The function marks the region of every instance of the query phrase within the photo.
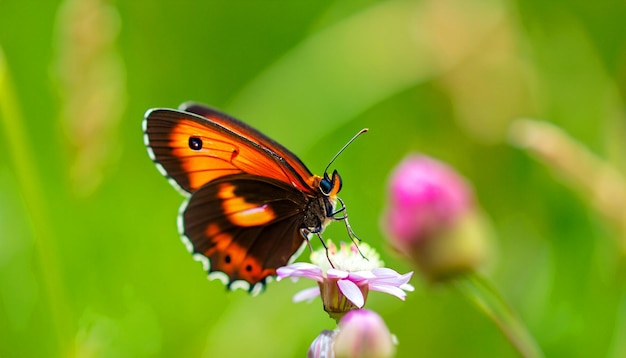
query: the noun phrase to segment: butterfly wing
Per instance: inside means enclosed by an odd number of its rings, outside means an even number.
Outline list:
[[[208,119],[211,121],[228,128],[237,134],[253,142],[259,143],[263,147],[268,148],[281,157],[303,178],[311,178],[311,173],[301,160],[289,150],[277,142],[261,133],[257,130],[238,120],[220,111],[202,104],[191,102],[187,102],[179,105],[179,110],[199,115]]]
[[[267,277],[275,274],[277,268],[287,264],[303,245],[304,239],[300,231],[308,199],[306,195],[283,181],[265,177],[246,174],[237,174],[216,179],[195,191],[181,209],[179,229],[189,251],[193,253],[195,258],[203,263],[211,279],[216,278],[221,279],[229,288],[242,287],[252,292],[258,292],[263,288]]]
[[[230,288],[244,288],[256,293],[263,288],[269,276],[275,275],[276,268],[285,265],[296,256],[303,243],[302,229],[321,229],[332,207],[332,197],[326,198],[318,188],[322,178],[313,175],[297,157],[284,147],[251,127],[218,111],[196,104],[182,105],[183,110],[155,109],[147,111],[144,122],[144,140],[153,161],[174,186],[189,197],[180,209],[179,230],[187,247],[197,260],[203,263],[211,278],[219,278]]]
[[[144,124],[144,140],[151,156],[163,174],[171,179],[172,184],[184,193],[192,193],[210,181],[228,175],[245,173],[277,179],[307,193],[314,193],[314,176],[294,154],[256,130],[235,119],[213,110],[207,111],[205,116],[189,112],[169,109],[151,109],[146,114]]]

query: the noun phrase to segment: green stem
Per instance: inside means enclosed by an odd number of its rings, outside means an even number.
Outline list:
[[[617,307],[615,325],[613,330],[611,343],[609,346],[607,357],[626,357],[626,340],[623,339],[626,335],[626,260],[622,255],[617,268],[615,271],[615,286],[620,288],[619,291],[619,302]]]
[[[25,134],[24,123],[2,51],[0,50],[0,125],[4,130],[8,148],[8,153],[13,163],[13,168],[30,220],[44,288],[44,292],[49,308],[60,351],[60,356],[66,357],[73,356],[71,325],[73,321],[69,312],[57,261],[56,249],[52,232],[47,213],[44,196],[41,189],[41,183],[37,180],[41,177],[37,172],[33,154],[29,150],[30,146],[24,144],[29,142]]]
[[[455,286],[462,293],[495,323],[522,357],[530,358],[543,357],[542,351],[521,321],[513,312],[498,292],[493,287],[489,282],[475,273],[471,273],[454,280]]]

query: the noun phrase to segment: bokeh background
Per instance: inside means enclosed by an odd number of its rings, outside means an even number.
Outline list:
[[[422,152],[450,163],[473,184],[479,204],[492,222],[491,259],[483,270],[550,357],[622,357],[626,355],[625,224],[625,155],[626,5],[623,1],[467,0],[369,1],[208,1],[0,0],[0,357],[148,357],[240,356],[275,357],[302,356],[319,331],[336,327],[319,302],[292,304],[291,295],[311,283],[274,282],[261,296],[251,297],[244,291],[227,292],[219,281],[207,281],[199,263],[192,260],[176,234],[176,214],[183,199],[158,172],[146,154],[140,124],[147,108],[176,106],[189,99],[213,105],[251,124],[297,153],[313,172],[320,173],[334,153],[358,130],[368,126],[371,131],[353,144],[334,164],[344,179],[342,196],[349,208],[351,224],[364,240],[378,249],[388,266],[402,272],[414,269],[389,249],[380,226],[389,172],[409,152]],[[398,357],[517,356],[496,326],[457,291],[445,285],[430,286],[417,274],[412,281],[416,288],[404,302],[382,294],[371,293],[367,306],[381,314],[399,340]],[[344,239],[344,227],[336,223],[327,230],[326,237]],[[542,122],[518,121],[529,117]]]

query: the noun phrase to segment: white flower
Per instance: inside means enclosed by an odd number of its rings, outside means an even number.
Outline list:
[[[318,282],[318,286],[301,291],[294,296],[294,302],[309,300],[321,295],[326,311],[335,318],[340,318],[349,310],[363,307],[370,290],[388,293],[404,300],[406,296],[406,291],[412,291],[413,287],[408,282],[412,276],[413,272],[402,275],[392,269],[384,268],[377,252],[364,243],[360,244],[358,248],[353,244],[349,246],[342,243],[338,249],[330,240],[327,244],[329,250],[322,249],[311,253],[311,263],[299,262],[276,269],[279,279],[290,277],[296,279],[300,277],[312,279]]]

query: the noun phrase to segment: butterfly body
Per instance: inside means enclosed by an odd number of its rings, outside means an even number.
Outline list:
[[[275,275],[276,268],[286,265],[297,256],[309,234],[320,234],[330,221],[344,219],[335,217],[343,208],[336,212],[337,194],[341,188],[341,179],[337,171],[323,176],[313,175],[297,157],[284,147],[246,124],[213,109],[198,104],[184,104],[180,110],[166,109],[155,109],[147,111],[144,122],[144,138],[149,154],[159,169],[177,189],[188,197],[181,207],[179,217],[179,230],[185,244],[196,260],[201,261],[211,278],[221,279],[229,288],[243,288],[256,293],[263,288],[268,278]]]

